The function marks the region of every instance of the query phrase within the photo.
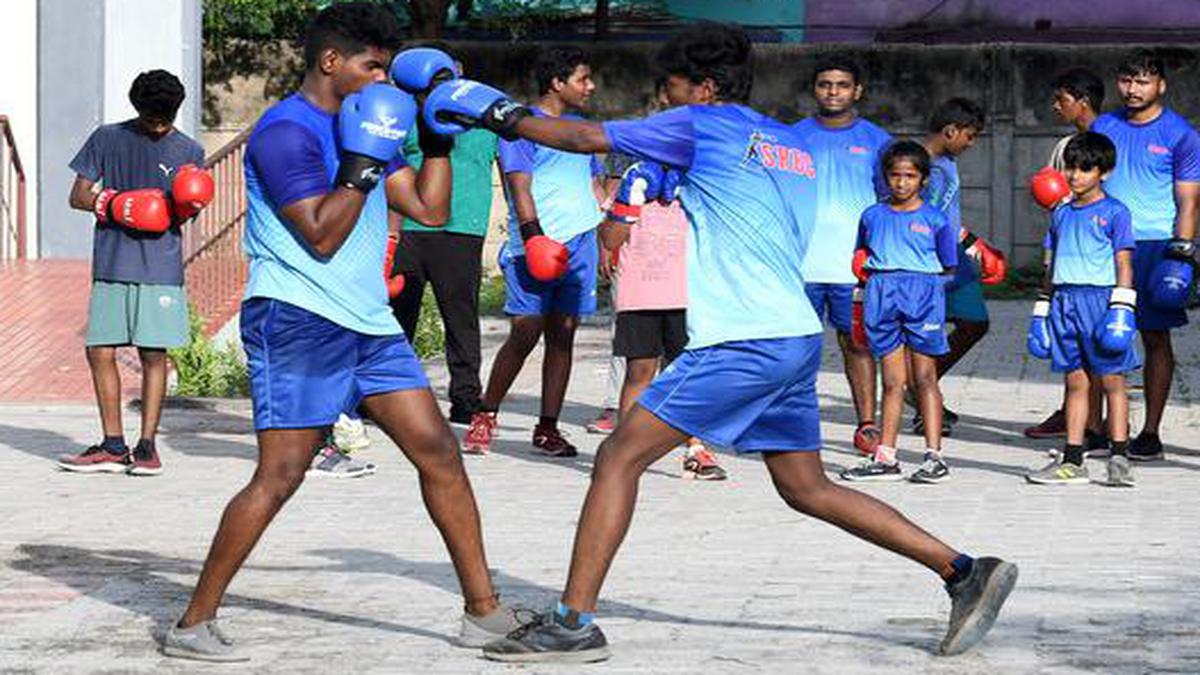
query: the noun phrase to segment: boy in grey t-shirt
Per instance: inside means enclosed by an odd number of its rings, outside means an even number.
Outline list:
[[[104,436],[102,441],[78,454],[61,458],[58,467],[74,472],[126,472],[133,475],[156,475],[162,471],[154,443],[166,386],[166,350],[188,343],[187,303],[184,288],[180,225],[184,218],[169,197],[180,166],[203,163],[203,150],[197,142],[174,128],[173,123],[186,92],[178,78],[162,69],[141,73],[132,84],[129,97],[138,114],[137,118],[96,128],[69,165],[77,174],[70,196],[71,207],[97,215],[93,249],[93,281],[86,338],[87,356],[97,396]],[[125,443],[121,414],[121,386],[115,356],[117,346],[137,346],[143,372],[141,438],[132,453]],[[163,227],[138,228],[125,223],[130,205],[156,217]],[[114,214],[113,204],[121,204],[124,215]],[[129,192],[157,188],[161,193],[136,193]]]

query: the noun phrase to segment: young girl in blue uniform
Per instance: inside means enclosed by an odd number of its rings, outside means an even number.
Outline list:
[[[942,423],[942,396],[938,387],[937,358],[949,351],[945,330],[945,303],[944,282],[957,264],[957,228],[952,227],[945,214],[925,202],[920,193],[930,174],[930,156],[918,142],[900,141],[889,147],[880,159],[889,190],[889,200],[867,207],[860,219],[858,246],[861,252],[855,259],[865,260],[862,275],[868,276],[863,301],[863,328],[872,353],[881,360],[883,385],[882,412],[882,439],[873,456],[840,474],[843,479],[853,481],[895,481],[904,478],[895,451],[910,360],[911,380],[925,424],[924,431],[926,446],[924,463],[908,477],[914,482],[935,483],[948,479],[949,472],[941,452]]]

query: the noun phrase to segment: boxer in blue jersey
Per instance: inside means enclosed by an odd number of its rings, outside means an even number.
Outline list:
[[[500,167],[504,175],[509,207],[509,238],[499,254],[506,285],[505,313],[510,316],[510,333],[494,359],[479,412],[475,413],[463,441],[463,452],[482,454],[489,452],[496,431],[498,409],[526,359],[541,338],[545,337],[540,415],[531,440],[535,450],[549,457],[568,458],[576,456],[576,447],[563,437],[557,425],[571,371],[574,339],[580,316],[595,313],[598,254],[595,229],[601,218],[603,166],[595,156],[566,152],[522,139],[501,141],[499,151]],[[535,115],[574,120],[588,104],[595,87],[584,53],[576,47],[556,47],[543,50],[534,66],[541,95],[532,109]],[[530,223],[538,223],[546,236],[564,245],[569,253],[566,273],[552,281],[540,281],[531,275],[522,240],[522,228]]]
[[[401,30],[393,13],[376,4],[340,2],[316,16],[305,45],[306,73],[299,91],[264,112],[248,142],[245,163],[248,206],[245,245],[251,268],[239,323],[249,366],[259,453],[257,468],[249,483],[227,505],[187,611],[168,629],[163,648],[167,655],[209,661],[246,660],[215,625],[216,611],[228,584],[276,513],[301,484],[323,431],[344,411],[360,406],[416,465],[425,503],[451,554],[465,600],[460,641],[475,647],[516,627],[511,610],[499,604],[487,566],[476,505],[454,436],[439,409],[417,359],[390,310],[383,275],[388,207],[427,225],[441,225],[448,218],[450,175],[447,144],[431,139],[421,145],[441,148],[445,153],[433,157],[428,151],[419,174],[404,164],[399,151],[418,111],[413,95],[383,82]],[[440,68],[436,52],[392,77],[428,83]]]
[[[1137,321],[1145,351],[1144,379],[1146,407],[1142,432],[1129,444],[1130,460],[1152,460],[1164,457],[1159,431],[1172,383],[1175,364],[1170,330],[1188,323],[1183,302],[1159,307],[1153,300],[1159,285],[1165,282],[1161,270],[1165,260],[1172,259],[1194,264],[1197,213],[1200,208],[1200,137],[1187,120],[1166,106],[1162,99],[1166,89],[1166,70],[1162,60],[1150,52],[1141,51],[1120,66],[1116,85],[1124,107],[1096,118],[1091,130],[1107,135],[1117,147],[1117,164],[1105,185],[1105,191],[1125,204],[1130,209],[1137,246],[1134,253],[1134,284],[1142,299],[1137,308]]]
[[[1062,160],[1073,199],[1055,210],[1043,244],[1050,260],[1045,287],[1053,291],[1048,318],[1052,370],[1065,374],[1067,392],[1065,411],[1067,433],[1064,451],[1048,465],[1027,475],[1028,481],[1039,484],[1085,484],[1090,481],[1084,461],[1085,435],[1091,411],[1091,380],[1098,380],[1107,401],[1110,445],[1107,485],[1133,486],[1133,476],[1127,455],[1129,409],[1124,374],[1141,366],[1133,342],[1134,327],[1131,320],[1138,303],[1133,287],[1132,253],[1135,247],[1129,210],[1122,202],[1105,194],[1101,182],[1116,164],[1116,148],[1106,136],[1089,130],[1075,135],[1064,149]]]
[[[938,358],[938,375],[939,379],[987,334],[989,326],[989,319],[981,286],[980,265],[985,254],[989,260],[1002,260],[1002,255],[985,242],[975,251],[969,252],[965,241],[968,233],[963,225],[961,213],[961,185],[956,159],[973,146],[978,135],[983,131],[985,120],[982,108],[976,103],[967,99],[953,98],[941,104],[930,117],[929,132],[922,143],[931,157],[930,177],[921,196],[927,203],[945,213],[953,229],[960,234],[959,256],[960,264],[955,267],[954,277],[946,286],[946,322],[954,327],[949,336],[949,351]],[[952,410],[943,409],[943,434],[948,435],[959,417]],[[924,419],[918,411],[913,421],[913,433],[924,434]],[[972,235],[974,241],[982,241]]]
[[[668,77],[668,97],[675,108],[645,119],[600,124],[535,116],[491,87],[473,82],[445,83],[431,94],[424,113],[442,128],[482,125],[504,135],[579,153],[616,151],[672,167],[683,172],[681,199],[689,220],[687,348],[650,386],[597,451],[591,482],[579,522],[568,582],[559,604],[537,622],[483,648],[487,659],[522,662],[602,660],[609,655],[606,638],[593,619],[601,584],[632,519],[641,473],[692,435],[744,452],[760,453],[783,500],[795,510],[820,518],[929,567],[947,582],[953,606],[942,653],[960,653],[981,639],[1016,581],[1016,566],[992,557],[975,559],[950,548],[878,500],[827,480],[821,460],[816,377],[820,365],[821,325],[805,294],[800,267],[813,234],[816,170],[802,136],[791,128],[746,106],[752,83],[752,53],[749,38],[737,27],[701,21],[668,41],[657,56],[660,68]]]
[[[929,176],[930,159],[923,146],[913,141],[899,141],[886,149],[880,163],[890,191],[888,201],[869,206],[861,216],[857,245],[865,254],[864,271],[870,276],[865,289],[863,323],[872,354],[881,359],[883,373],[882,438],[872,457],[841,473],[842,479],[854,481],[899,481],[903,476],[896,454],[906,379],[910,382],[924,420],[925,460],[909,477],[915,483],[940,483],[951,476],[942,455],[941,421],[942,397],[938,387],[937,358],[949,351],[945,329],[944,275],[951,274],[958,263],[957,233],[943,212],[924,202],[919,193]]]
[[[817,114],[796,124],[794,128],[806,138],[805,146],[812,155],[817,177],[817,203],[815,209],[815,230],[822,234],[812,239],[801,268],[806,293],[816,312],[835,328],[845,371],[858,419],[853,442],[860,452],[871,455],[879,443],[880,433],[875,424],[876,374],[875,361],[869,350],[856,347],[850,336],[852,297],[856,283],[851,267],[860,214],[878,200],[883,187],[878,168],[881,152],[892,140],[887,132],[857,114],[855,105],[864,92],[858,65],[844,56],[823,59],[814,69],[812,92],[817,105]]]

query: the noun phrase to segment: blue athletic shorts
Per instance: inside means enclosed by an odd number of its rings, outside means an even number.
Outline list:
[[[506,285],[506,301],[503,312],[511,316],[545,315],[553,313],[576,316],[595,313],[597,304],[596,287],[598,255],[595,231],[591,230],[571,238],[565,244],[570,254],[568,270],[563,277],[551,282],[540,282],[530,275],[524,256],[508,256],[506,246],[500,251],[500,262]]]
[[[821,446],[820,422],[815,385],[821,359],[821,338],[820,334],[800,337],[736,341],[685,351],[670,364],[640,396],[638,403],[671,427],[714,444],[744,452],[785,451],[818,451]]]
[[[248,364],[256,430],[322,427],[334,423],[340,413],[354,410],[364,397],[393,391],[427,388],[429,384],[419,361],[403,334],[376,336],[356,332],[300,307],[272,298],[252,298],[243,302],[240,318],[240,330]]]
[[[930,356],[941,356],[949,351],[945,325],[946,308],[943,280],[939,275],[915,272],[897,271],[872,274],[867,284],[864,297],[864,323],[871,351],[877,357],[882,357],[905,345],[917,352]]]
[[[1108,307],[1111,288],[1094,286],[1057,286],[1053,293],[1049,318],[1051,341],[1051,365],[1053,371],[1064,373],[1084,368],[1090,374],[1105,375],[1128,372],[1139,368],[1141,364],[1136,345],[1131,346],[1124,354],[1114,355],[1102,351],[1094,338],[1096,327],[1102,323]]]
[[[985,301],[981,283],[977,280],[956,286],[945,291],[945,317],[947,321],[967,321],[981,323],[986,323],[990,321]]]
[[[849,334],[852,328],[852,320],[851,316],[853,291],[856,284],[824,283],[805,283],[805,292],[819,319],[826,321],[839,332]]]
[[[1189,323],[1185,309],[1161,309],[1152,305],[1149,301],[1150,293],[1150,276],[1157,263],[1163,259],[1169,240],[1146,240],[1136,242],[1133,258],[1134,286],[1138,291],[1139,301],[1136,310],[1136,319],[1139,330],[1162,331],[1180,327]]]

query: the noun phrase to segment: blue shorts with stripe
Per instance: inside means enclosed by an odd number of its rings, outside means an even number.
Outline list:
[[[942,277],[936,274],[902,271],[873,273],[868,281],[864,296],[864,324],[871,351],[877,357],[886,356],[901,346],[907,346],[917,352],[930,356],[941,356],[949,351],[945,325],[946,311]]]
[[[595,230],[589,230],[570,239],[564,244],[569,252],[568,269],[562,277],[550,282],[543,282],[536,279],[529,273],[525,256],[509,256],[507,246],[502,248],[499,259],[506,283],[506,300],[503,312],[511,316],[547,315],[553,313],[577,316],[595,313],[597,304],[596,283],[598,252]]]
[[[429,384],[417,357],[403,334],[376,336],[353,331],[305,309],[273,298],[252,298],[243,302],[240,318],[240,330],[249,370],[255,429],[310,428],[333,424],[341,412],[352,411],[364,397],[400,390],[428,388]]]
[[[693,350],[686,350],[665,369],[642,394],[638,403],[671,427],[714,444],[744,452],[793,451],[818,451],[821,446],[820,420],[815,385],[821,359],[822,335],[726,342]]]
[[[1051,366],[1053,371],[1064,373],[1081,369],[1096,376],[1123,373],[1138,369],[1141,364],[1135,343],[1124,354],[1111,354],[1101,350],[1095,336],[1096,327],[1101,324],[1107,311],[1111,292],[1111,287],[1062,285],[1055,288],[1052,296],[1050,313],[1048,317],[1051,337]]]

